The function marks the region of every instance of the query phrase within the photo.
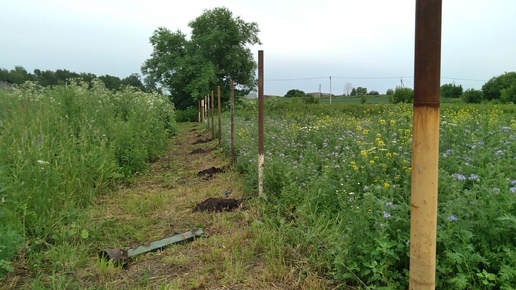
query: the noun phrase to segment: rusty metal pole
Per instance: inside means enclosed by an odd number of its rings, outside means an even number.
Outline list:
[[[201,104],[201,100],[198,100],[198,121],[200,124],[201,120],[201,108],[200,110]]]
[[[214,116],[214,91],[211,91],[211,126],[212,140],[213,140],[215,136],[214,133],[215,135]]]
[[[438,182],[439,134],[440,104],[440,77],[442,0],[416,0],[415,40],[414,96],[413,115],[411,200],[410,231],[410,274],[409,289],[435,289],[436,251],[437,198]]]
[[[210,102],[209,95],[208,93],[205,97],[205,102],[206,114],[207,128],[209,131],[210,127],[210,113],[209,106]]]
[[[218,114],[218,144],[220,147],[221,143],[221,99],[220,90],[220,86],[217,86],[217,96]]]
[[[234,135],[234,84],[233,80],[231,80],[230,89],[230,140],[231,160],[231,164],[235,164],[235,156]]]
[[[263,80],[263,69],[263,50],[259,50],[258,53],[258,186],[259,196],[263,196],[264,165],[264,117],[263,113],[264,109],[264,103]]]

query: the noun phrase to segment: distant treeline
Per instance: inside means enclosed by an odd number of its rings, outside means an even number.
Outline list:
[[[140,79],[140,76],[136,73],[122,79],[118,77],[109,75],[97,76],[92,73],[78,73],[69,71],[65,69],[59,69],[55,71],[47,70],[34,69],[33,73],[28,72],[23,66],[17,66],[11,70],[0,68],[0,82],[3,82],[11,84],[22,84],[27,81],[33,81],[44,87],[63,84],[70,79],[82,79],[83,81],[91,83],[93,79],[97,78],[103,81],[107,89],[117,90],[126,86],[132,86],[138,88],[143,91],[146,91],[147,89]]]

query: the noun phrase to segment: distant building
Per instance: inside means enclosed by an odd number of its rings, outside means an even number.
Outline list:
[[[326,93],[314,92],[310,92],[312,93],[307,93],[307,95],[310,95],[314,97],[330,97],[330,95],[330,93]],[[335,94],[331,94],[333,97],[334,95]]]

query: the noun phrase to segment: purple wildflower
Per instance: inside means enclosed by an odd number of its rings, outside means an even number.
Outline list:
[[[383,213],[383,217],[386,218],[390,218],[391,216],[391,214],[385,211]]]
[[[452,222],[455,222],[459,219],[454,215],[450,215],[452,216],[448,217],[448,220]]]
[[[510,187],[510,189],[508,189],[512,192],[510,193],[516,193],[516,187]]]
[[[390,208],[393,209],[394,207],[393,203],[389,201],[387,201],[385,205]]]
[[[479,175],[473,174],[471,174],[468,178],[468,180],[478,181],[481,179],[477,176]]]
[[[451,175],[457,180],[461,181],[466,180],[466,177],[463,175],[459,173],[455,173]]]

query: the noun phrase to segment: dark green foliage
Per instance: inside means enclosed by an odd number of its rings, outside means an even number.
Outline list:
[[[392,89],[388,89],[387,88],[386,95],[393,95],[394,94],[394,90]]]
[[[504,103],[516,103],[516,80],[510,87],[501,90],[501,101]]]
[[[440,87],[440,93],[442,98],[459,98],[462,96],[463,90],[462,85],[449,84],[445,84]]]
[[[303,91],[298,89],[291,89],[286,93],[284,97],[305,97],[306,95],[307,94]]]
[[[366,95],[367,93],[367,88],[361,87],[356,87],[358,88],[353,88],[351,92],[351,96],[357,96]]]
[[[373,90],[369,92],[368,91],[367,95],[379,95],[379,92],[375,90]]]
[[[181,110],[176,110],[175,113],[176,118],[176,122],[197,122],[198,120],[198,110],[195,108],[189,108]]]
[[[307,104],[319,104],[319,99],[316,98],[312,95],[308,95],[307,97],[303,99],[303,102]]]
[[[396,90],[394,91],[393,98],[393,102],[396,103],[412,103],[414,98],[414,93],[413,89],[409,88],[401,87],[396,87]]]
[[[236,96],[245,95],[254,88],[256,82],[255,71],[257,66],[252,54],[247,45],[259,44],[259,40],[257,35],[259,31],[256,23],[247,23],[239,17],[234,17],[231,11],[225,8],[215,8],[211,10],[205,10],[203,14],[190,22],[189,26],[192,30],[191,39],[187,39],[185,34],[180,31],[173,32],[163,27],[158,28],[153,34],[150,39],[153,49],[151,56],[143,65],[141,69],[146,78],[146,83],[150,86],[160,86],[169,91],[171,100],[175,105],[177,109],[184,109],[197,106],[197,100],[201,99],[219,84],[222,91],[221,97],[223,104],[229,100],[229,84],[232,79],[236,85]]]
[[[0,190],[0,273],[11,270],[10,260],[15,256],[20,245],[25,245],[28,254],[47,250],[57,244],[74,244],[79,237],[73,228],[84,207],[88,205],[96,195],[105,193],[108,188],[119,180],[127,181],[135,174],[146,170],[148,161],[155,160],[168,144],[170,135],[175,132],[174,108],[162,95],[145,93],[133,88],[124,88],[116,92],[107,89],[99,79],[93,81],[92,87],[83,81],[43,88],[32,82],[27,82],[10,90],[0,90]]]
[[[9,71],[6,69],[0,68],[0,81],[2,81],[13,84],[22,84],[27,81],[33,81],[43,87],[54,86],[60,84],[65,84],[73,81],[74,80],[83,80],[91,86],[93,80],[97,78],[96,74],[88,73],[77,73],[69,71],[65,69],[59,69],[55,71],[35,69],[33,75],[20,66],[16,66],[13,70]],[[137,88],[145,92],[145,87],[141,81],[139,74],[132,74],[124,79],[121,79],[115,76],[108,75],[97,77],[103,81],[105,86],[109,89],[116,90],[122,89],[122,87],[129,86]]]
[[[463,100],[467,103],[480,103],[484,100],[484,96],[482,91],[473,89],[469,89],[465,91],[462,96]]]
[[[516,84],[516,72],[507,72],[503,74],[492,78],[482,86],[482,89],[485,99],[489,101],[499,99],[501,98],[501,91],[510,87],[511,85]]]

